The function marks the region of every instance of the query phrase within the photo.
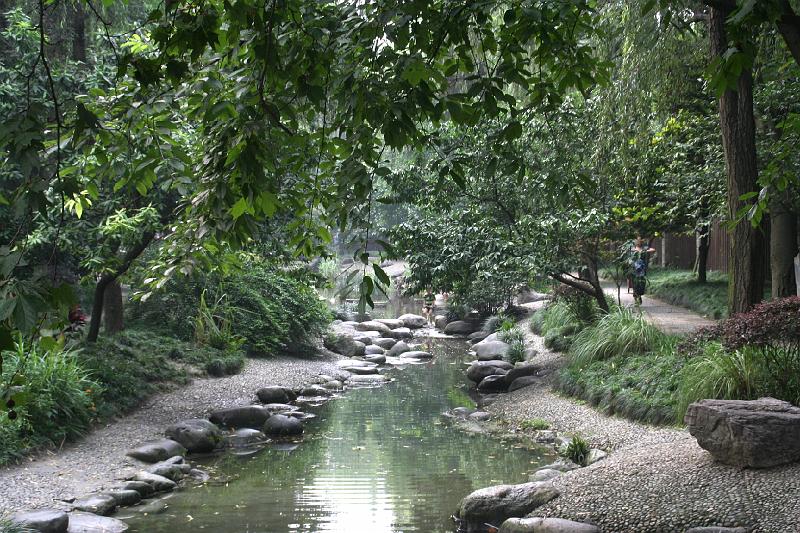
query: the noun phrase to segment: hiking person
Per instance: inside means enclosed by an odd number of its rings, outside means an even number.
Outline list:
[[[433,314],[435,300],[435,296],[429,287],[425,293],[423,297],[423,314],[429,324],[433,324],[434,321]]]
[[[647,277],[646,279],[650,258],[650,254],[654,253],[656,250],[646,243],[641,236],[637,236],[634,246],[631,251],[632,259],[633,291],[635,304],[638,306],[642,304],[642,295],[646,292]]]

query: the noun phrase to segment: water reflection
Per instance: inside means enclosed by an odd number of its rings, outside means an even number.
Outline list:
[[[438,340],[431,344],[436,357],[432,363],[394,371],[395,381],[382,388],[354,390],[316,410],[319,416],[308,423],[305,441],[294,451],[268,449],[248,457],[225,454],[206,462],[218,475],[231,476],[230,483],[188,489],[169,498],[166,510],[157,516],[135,516],[129,520],[132,531],[178,533],[201,530],[225,532],[290,532],[313,531],[357,532],[445,532],[454,530],[450,517],[462,497],[473,490],[493,483],[521,483],[545,458],[526,450],[512,448],[488,437],[463,433],[441,423],[440,412],[468,402],[463,374],[464,345],[458,341]]]

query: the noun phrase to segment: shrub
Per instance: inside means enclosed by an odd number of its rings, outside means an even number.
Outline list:
[[[790,297],[762,303],[756,306],[749,312],[735,315],[713,326],[700,331],[680,346],[684,353],[697,359],[685,370],[680,413],[693,401],[702,398],[748,399],[760,396],[773,396],[796,404],[800,403],[800,310],[800,297]]]
[[[226,295],[219,296],[210,307],[205,300],[207,292],[205,288],[201,294],[196,318],[194,324],[195,334],[195,341],[199,344],[227,351],[231,350],[235,351],[244,344],[245,339],[234,333],[230,317],[232,310],[226,304]]]
[[[223,281],[223,290],[228,295],[231,308],[231,322],[234,331],[245,338],[245,347],[250,354],[271,355],[281,351],[300,352],[313,347],[317,339],[323,335],[331,319],[331,315],[326,306],[319,298],[313,288],[307,284],[271,267],[258,263],[245,265],[243,270]]]
[[[503,329],[499,331],[498,338],[502,341],[511,344],[515,342],[524,342],[524,334],[522,330],[512,325],[512,329]]]
[[[234,375],[240,372],[244,365],[244,357],[240,354],[213,358],[205,364],[205,370],[210,376],[217,377],[223,377],[227,375]]]
[[[47,445],[57,445],[81,435],[88,429],[96,413],[94,399],[102,390],[100,386],[80,364],[74,351],[43,351],[35,344],[27,344],[19,340],[14,351],[4,352],[3,374],[0,383],[9,383],[14,375],[21,376],[22,389],[15,393],[16,403],[14,410],[17,418],[12,420],[7,413],[0,418],[0,462],[6,462],[17,458],[30,449]]]
[[[669,344],[665,344],[660,350],[640,355],[618,355],[608,359],[595,361],[582,368],[568,367],[562,369],[557,373],[556,389],[562,393],[582,399],[607,414],[623,416],[630,419],[653,424],[672,424],[677,422],[676,408],[681,380],[681,371],[687,359],[677,353]]]
[[[542,315],[541,324],[541,334],[545,334],[552,329],[561,327],[569,323],[574,323],[578,321],[567,304],[559,301],[554,301],[541,310]]]
[[[564,457],[581,466],[586,466],[586,463],[590,449],[588,442],[578,435],[574,435],[566,447],[563,452]]]
[[[552,351],[564,353],[568,352],[573,342],[573,337],[569,335],[564,335],[564,328],[553,328],[548,331],[544,337],[544,346]]]
[[[520,427],[524,429],[537,430],[546,430],[550,428],[550,424],[545,420],[541,418],[535,418],[522,421]]]
[[[682,419],[689,405],[694,402],[704,398],[725,399],[755,399],[760,395],[760,391],[768,379],[758,351],[747,347],[728,352],[719,342],[711,342],[705,345],[704,353],[688,363],[681,373],[681,384],[676,415],[678,419]]]
[[[513,364],[519,362],[525,361],[526,349],[524,342],[520,340],[515,340],[510,343],[506,356],[508,361]]]
[[[619,309],[604,316],[596,325],[584,329],[575,335],[570,351],[571,365],[581,367],[593,361],[610,358],[616,355],[634,355],[656,350],[667,341],[667,336],[652,325],[647,322],[645,318],[626,309]]]
[[[574,319],[584,323],[592,323],[597,320],[599,313],[599,309],[594,298],[584,292],[567,285],[561,284],[553,291],[553,300],[564,304],[569,310]]]

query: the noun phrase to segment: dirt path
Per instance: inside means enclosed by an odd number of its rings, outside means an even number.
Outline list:
[[[716,322],[687,309],[669,304],[644,294],[640,308],[647,317],[649,321],[665,333],[681,335],[689,334],[702,327],[713,325]],[[632,294],[623,287],[620,294],[621,304],[627,307],[635,307]],[[602,282],[604,291],[616,301],[617,297],[617,287],[611,282]]]

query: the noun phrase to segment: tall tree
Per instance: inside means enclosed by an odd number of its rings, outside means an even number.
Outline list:
[[[731,281],[729,285],[729,314],[744,312],[763,299],[766,250],[763,232],[739,217],[740,211],[746,211],[749,206],[741,197],[758,189],[758,171],[756,155],[755,121],[754,116],[752,60],[740,53],[739,57],[738,76],[734,70],[732,87],[725,87],[719,99],[720,121],[728,183],[728,214],[730,220],[736,221],[730,236],[729,272]],[[733,11],[722,7],[711,7],[709,17],[709,33],[711,53],[721,63],[733,45],[740,50],[752,48],[753,44],[746,34],[730,41],[726,21]]]

